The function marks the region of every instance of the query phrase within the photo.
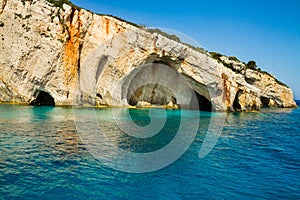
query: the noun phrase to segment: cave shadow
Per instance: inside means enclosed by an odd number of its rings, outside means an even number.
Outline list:
[[[33,114],[33,121],[42,121],[50,119],[50,112],[54,109],[55,105],[55,103],[54,99],[48,92],[42,91],[37,91],[38,93],[36,99],[30,102],[30,105],[35,106],[32,108]]]
[[[212,112],[213,110],[213,106],[211,102],[206,98],[202,95],[198,93],[195,90],[194,92],[195,96],[191,99],[190,108],[190,109],[195,110],[203,111],[208,112]]]
[[[38,91],[38,95],[37,95],[36,99],[30,102],[30,105],[37,106],[55,106],[55,101],[53,97],[47,92],[43,91]]]

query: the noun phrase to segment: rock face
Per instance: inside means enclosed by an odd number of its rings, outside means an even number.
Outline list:
[[[197,106],[205,110],[213,109],[217,111],[240,110],[238,111],[257,110],[262,106],[281,107],[296,107],[291,89],[284,85],[268,74],[246,68],[245,64],[225,58],[224,56],[223,61],[228,62],[233,66],[234,70],[213,58],[207,51],[197,51],[188,46],[172,40],[157,33],[150,33],[144,28],[137,27],[113,17],[100,15],[64,4],[59,8],[44,0],[0,0],[0,102],[9,102],[29,104],[44,104],[48,101],[57,105],[78,105],[93,106],[97,105],[120,106],[136,105],[140,102],[146,102],[150,104],[177,105],[188,107],[195,103],[192,98],[197,100]]]

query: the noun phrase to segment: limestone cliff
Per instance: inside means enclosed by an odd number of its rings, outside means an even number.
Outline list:
[[[196,94],[200,107],[204,109],[213,109],[218,111],[235,110],[258,110],[261,106],[282,107],[295,107],[292,90],[268,74],[247,68],[243,63],[224,57],[222,61],[214,59],[212,55],[205,51],[198,51],[189,46],[113,17],[95,14],[85,10],[67,5],[56,6],[45,0],[0,0],[0,102],[9,102],[30,104],[71,105],[78,104],[89,105],[127,106],[147,102],[153,104],[178,104],[182,106],[188,106],[191,95],[186,87],[185,81],[189,82],[189,88]],[[231,68],[225,65],[230,64]],[[166,69],[166,65],[171,71]]]

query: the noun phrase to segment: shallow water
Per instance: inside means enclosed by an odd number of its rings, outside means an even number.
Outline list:
[[[194,111],[154,110],[149,117],[149,109],[98,109],[78,109],[74,112],[71,108],[0,105],[0,199],[155,199],[300,199],[300,147],[300,109],[265,109],[258,113],[228,113],[221,119],[218,114],[204,112],[200,114]],[[92,152],[89,145],[95,145],[93,133],[97,133],[96,128],[100,127],[113,144],[124,151],[144,154],[159,150],[174,140],[182,123],[186,129],[186,135],[190,135],[189,130],[200,115],[199,128],[186,152],[179,159],[167,166],[159,170],[146,173],[129,173],[114,169],[100,159],[111,159],[117,155],[115,151],[111,150],[109,145],[95,146],[100,157]],[[206,157],[200,159],[198,155],[212,120],[219,122],[223,127],[222,132],[216,144]],[[166,122],[158,134],[148,138],[138,138],[129,134],[133,133],[137,128],[128,122],[133,122],[142,127],[146,127],[154,121],[162,121],[162,116],[166,116]],[[85,125],[89,126],[90,133],[80,133],[79,129]],[[148,159],[143,163],[137,163],[138,168],[151,164]],[[124,129],[120,130],[119,125],[125,125]],[[183,116],[188,120],[181,122]],[[128,165],[132,164],[135,160],[130,160]],[[98,124],[95,125],[95,118]]]

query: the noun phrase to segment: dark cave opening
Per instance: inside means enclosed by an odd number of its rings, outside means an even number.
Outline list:
[[[266,97],[261,97],[260,100],[261,98],[262,107],[268,107],[270,102],[270,99]]]
[[[213,108],[213,107],[210,101],[202,95],[194,91],[195,95],[196,95],[192,100],[190,104],[190,109],[197,109],[201,111],[206,111],[211,112]]]
[[[31,103],[30,101],[30,105],[39,106],[55,106],[55,102],[53,97],[47,92],[43,91],[39,91],[38,95],[35,100],[34,99]]]
[[[235,99],[233,103],[233,109],[236,111],[241,111],[241,109],[242,109],[240,104],[239,101],[239,97],[242,92],[240,91],[239,90],[236,94]]]

